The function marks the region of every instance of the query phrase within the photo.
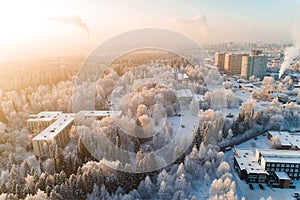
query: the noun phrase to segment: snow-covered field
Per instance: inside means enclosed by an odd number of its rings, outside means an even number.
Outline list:
[[[252,183],[253,187],[254,185],[254,190],[250,190],[249,186],[246,182],[245,180],[241,180],[236,172],[234,171],[233,166],[233,153],[234,152],[230,151],[225,153],[225,159],[230,163],[231,169],[233,176],[233,178],[236,182],[236,192],[239,200],[243,197],[248,200],[258,200],[262,198],[266,198],[270,197],[274,200],[291,200],[296,199],[291,195],[296,192],[300,193],[300,181],[292,180],[293,184],[296,185],[296,189],[290,189],[272,188],[266,184],[261,184],[264,186],[264,190],[260,189],[258,183]],[[240,148],[249,148],[255,150],[256,148],[259,149],[269,149],[269,142],[267,138],[267,135],[260,135],[256,139],[252,139],[248,141],[237,146],[235,147]]]

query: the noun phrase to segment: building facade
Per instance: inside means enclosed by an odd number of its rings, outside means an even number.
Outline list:
[[[234,167],[238,174],[241,179],[245,179],[248,184],[248,182],[267,183],[269,177],[269,173],[265,170],[264,170],[255,157],[255,152],[252,151],[254,150],[246,149],[236,149],[235,147],[234,152]]]
[[[291,150],[259,150],[261,151],[256,150],[256,156],[258,159],[258,161],[262,167],[274,177],[275,177],[275,172],[284,172],[288,175],[290,179],[295,180],[299,180],[300,176],[300,153],[299,151]]]
[[[34,133],[38,132],[42,130],[43,130],[54,122],[60,116],[62,112],[51,111],[49,112],[41,112],[35,115],[29,115],[29,119],[27,121],[27,126],[30,131]]]
[[[48,157],[51,153],[51,148],[54,144],[61,148],[68,144],[70,140],[70,136],[69,134],[74,124],[75,118],[76,117],[78,123],[80,124],[80,119],[92,119],[90,121],[97,120],[101,120],[106,117],[117,117],[121,116],[122,111],[112,111],[94,110],[88,111],[90,110],[85,110],[80,112],[77,114],[72,113],[52,112],[41,112],[35,115],[30,115],[30,117],[27,121],[28,129],[34,132],[39,132],[31,141],[33,146],[34,154],[39,157]]]
[[[70,140],[69,132],[74,124],[74,114],[60,114],[55,121],[32,139],[32,143],[35,156],[49,156],[50,152],[50,149],[51,145],[56,144],[58,147],[63,148]]]
[[[220,52],[216,52],[214,55],[214,66],[218,67],[220,70],[224,70],[225,54],[226,53]]]
[[[270,180],[273,184],[284,188],[289,187],[289,180],[300,180],[300,151],[290,150],[275,150],[271,149],[265,150],[260,150],[256,149],[255,152],[250,149],[238,149],[234,148],[234,167],[238,174],[241,179],[245,179],[247,183],[249,182],[266,183]]]
[[[224,66],[224,70],[225,74],[230,75],[240,75],[241,73],[242,64],[242,60],[243,56],[245,56],[249,54],[241,53],[234,54],[232,53],[228,53],[230,54],[225,54]]]
[[[243,56],[242,59],[241,74],[241,78],[248,79],[249,79],[250,76],[254,75],[255,78],[258,78],[263,79],[266,73],[267,64],[268,60],[267,56],[263,55],[251,55],[249,56]]]

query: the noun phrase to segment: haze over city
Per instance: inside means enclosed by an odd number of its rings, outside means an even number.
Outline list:
[[[0,40],[1,61],[43,56],[79,54],[86,54],[102,42],[119,33],[140,28],[165,28],[185,34],[201,44],[217,42],[239,42],[243,41],[252,42],[256,41],[273,42],[293,42],[293,29],[299,25],[299,2],[295,0],[286,1],[282,0],[264,0],[246,1],[242,3],[237,0],[227,0],[199,1],[193,0],[186,2],[177,0],[157,1],[139,1],[135,0],[123,1],[100,1],[92,0],[86,1],[72,0],[52,1],[39,1],[35,0],[21,1],[1,1],[0,16],[1,27]]]

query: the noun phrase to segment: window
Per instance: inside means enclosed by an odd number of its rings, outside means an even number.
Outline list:
[[[278,163],[277,162],[276,167],[280,167],[280,163]]]
[[[294,168],[294,164],[291,164],[291,168]]]
[[[287,168],[286,167],[285,172],[289,172],[289,168]]]
[[[276,168],[276,171],[279,171],[279,168]]]
[[[290,172],[294,172],[294,169],[290,169]]]
[[[270,163],[266,163],[266,167],[270,167]]]
[[[248,176],[249,179],[253,178],[252,179],[258,178],[257,177],[257,175],[252,175],[254,174]]]
[[[298,172],[299,169],[295,169],[295,172]]]
[[[266,179],[266,175],[259,175],[259,177],[257,178],[262,179]]]
[[[275,163],[272,163],[271,166],[274,167],[275,167]]]
[[[285,164],[283,163],[282,162],[281,167],[285,167]]]
[[[299,168],[299,164],[295,164],[295,168]]]
[[[286,168],[287,166],[289,169],[290,165],[291,164],[286,164]]]
[[[297,177],[299,175],[296,173],[294,173],[294,177]]]

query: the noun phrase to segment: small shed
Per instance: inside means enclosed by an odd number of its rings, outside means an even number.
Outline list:
[[[275,172],[275,175],[280,188],[289,188],[290,186],[290,178],[287,174],[286,172]]]

